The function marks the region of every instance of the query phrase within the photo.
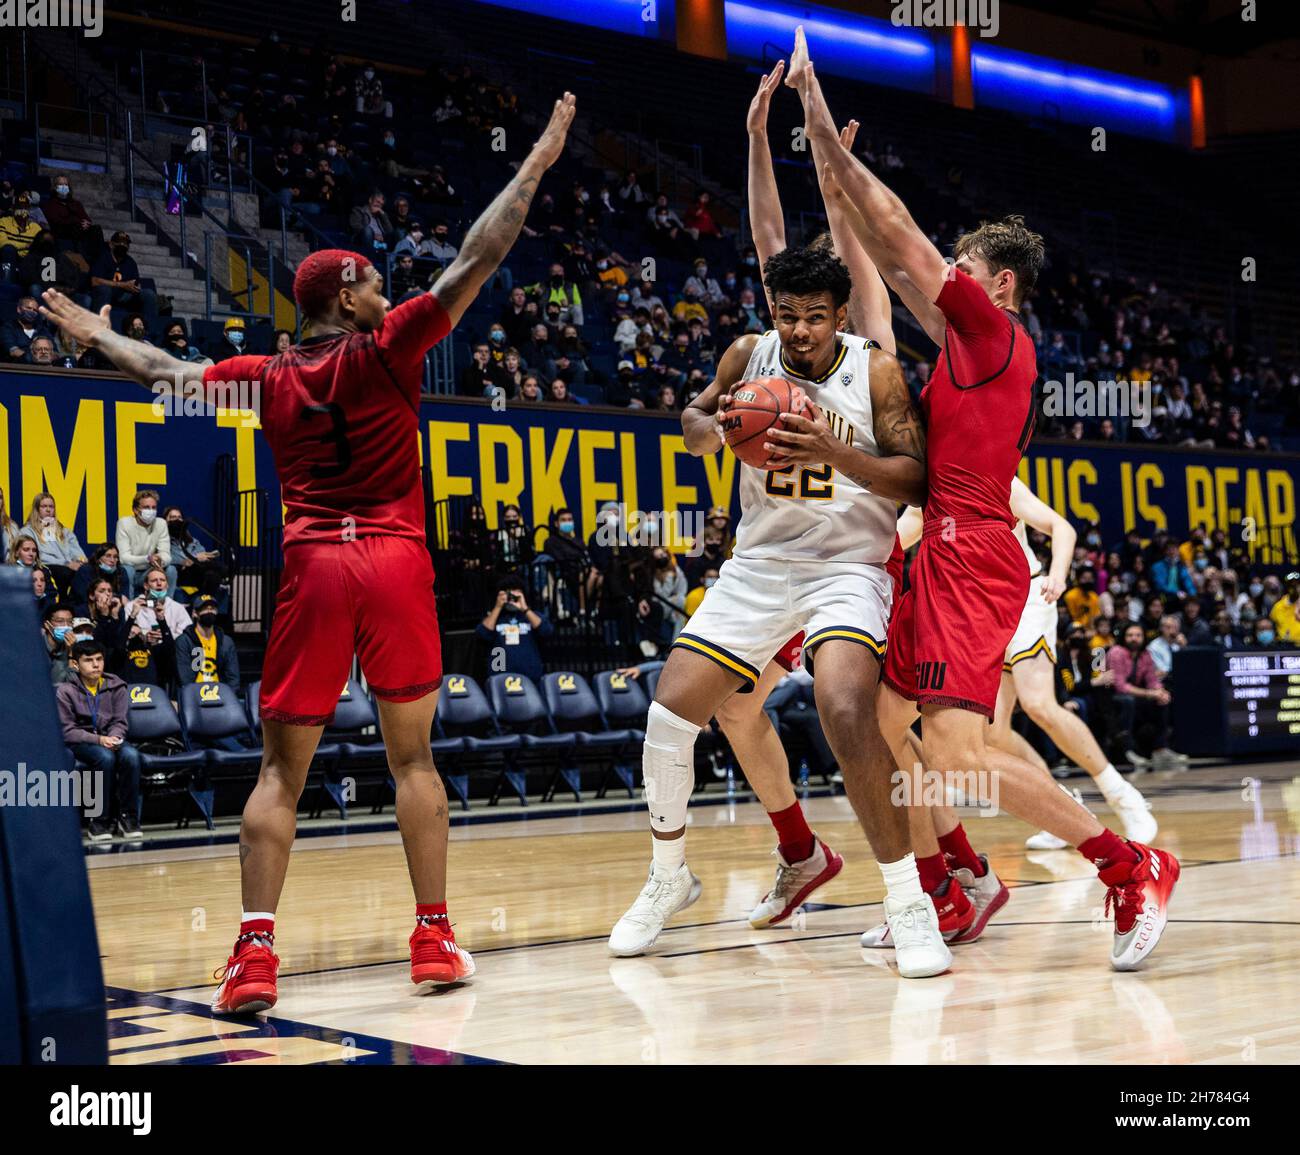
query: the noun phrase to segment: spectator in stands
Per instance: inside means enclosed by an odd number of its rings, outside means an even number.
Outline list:
[[[432,256],[432,243],[426,235],[423,223],[417,219],[412,219],[408,224],[406,234],[395,244],[394,251],[395,255],[408,255],[414,258],[426,258]]]
[[[680,217],[669,207],[667,196],[661,193],[647,212],[649,239],[663,251],[671,255],[679,254],[688,239],[686,229]]]
[[[518,398],[525,377],[518,349],[511,347],[506,350],[501,363],[494,362],[488,367],[494,386],[502,391],[504,396],[509,399]]]
[[[55,345],[53,340],[49,337],[41,335],[33,339],[29,346],[27,359],[28,363],[34,366],[53,366],[56,360],[55,355]]]
[[[663,385],[658,390],[655,396],[653,405],[648,408],[661,412],[674,412],[678,410],[676,389],[671,385]]]
[[[1081,567],[1077,573],[1075,584],[1063,595],[1072,622],[1080,623],[1086,628],[1091,628],[1100,616],[1101,611],[1100,600],[1096,590],[1096,575],[1089,567]]]
[[[1140,770],[1154,765],[1156,769],[1180,768],[1187,761],[1168,747],[1170,693],[1162,684],[1163,679],[1147,647],[1144,631],[1139,623],[1131,623],[1124,628],[1121,644],[1111,647],[1107,653],[1107,666],[1114,676],[1114,699],[1119,718],[1120,742],[1130,763]],[[1147,724],[1153,731],[1151,760],[1144,758],[1135,749],[1135,726]]]
[[[631,360],[623,359],[617,363],[615,378],[604,386],[605,403],[612,406],[626,408],[633,397],[639,395],[639,387],[636,381],[634,364]]]
[[[519,400],[532,403],[542,402],[548,398],[542,388],[540,380],[536,374],[529,373],[524,376],[520,390]]]
[[[664,607],[663,622],[666,634],[663,645],[669,644],[680,632],[686,621],[685,604],[688,587],[687,578],[669,550],[661,546],[653,548],[652,555],[654,592],[661,601],[670,603]]]
[[[56,686],[66,680],[68,673],[68,660],[74,640],[72,626],[75,616],[73,607],[67,603],[59,601],[52,604],[45,610],[43,638],[50,663],[50,681]]]
[[[1169,542],[1164,548],[1162,558],[1154,563],[1151,572],[1151,579],[1155,588],[1162,593],[1173,596],[1180,595],[1190,596],[1195,593],[1195,586],[1190,571],[1179,555],[1179,549],[1177,543]]]
[[[113,234],[107,247],[91,267],[90,273],[92,309],[98,312],[105,304],[135,312],[140,312],[151,322],[157,317],[157,303],[155,290],[143,285],[138,266],[130,254],[131,238],[126,232],[119,230]]]
[[[378,77],[374,65],[368,62],[354,80],[355,111],[368,116],[381,116],[391,118],[393,114],[392,103],[385,99],[382,79]]]
[[[127,613],[144,637],[151,650],[160,684],[169,685],[176,681],[174,642],[192,623],[187,610],[169,595],[169,574],[157,567],[148,569],[143,580],[143,593],[128,604]]]
[[[247,352],[247,333],[244,318],[233,316],[227,318],[223,326],[222,335],[207,351],[208,357],[215,362],[237,356]]]
[[[526,291],[537,295],[547,308],[548,317],[552,306],[558,307],[561,323],[570,323],[580,328],[584,322],[582,297],[577,284],[567,279],[563,264],[559,262],[555,262],[550,265],[548,281],[526,287]]]
[[[543,675],[543,665],[538,640],[553,634],[553,627],[546,615],[537,613],[528,606],[524,590],[525,584],[520,574],[509,574],[497,583],[495,600],[476,629],[477,637],[493,648],[488,666],[494,674],[503,672],[521,674],[537,683]]]
[[[133,624],[126,614],[127,599],[122,596],[108,577],[98,576],[88,583],[84,600],[75,610],[87,619],[94,639],[104,647],[107,670],[120,674],[125,667],[127,644]]]
[[[539,369],[558,356],[558,347],[551,343],[549,330],[546,324],[540,322],[532,325],[531,334],[528,341],[519,347],[524,363],[531,368],[535,367]]]
[[[619,252],[610,250],[602,245],[597,248],[595,266],[596,278],[603,289],[620,291],[628,284],[629,278],[627,271],[629,263]],[[630,294],[623,300],[624,304],[630,303]]]
[[[586,603],[598,574],[590,559],[583,541],[576,533],[576,519],[571,509],[561,508],[552,514],[550,532],[542,545],[542,552],[552,563],[557,589],[557,598],[569,615],[574,615]]]
[[[390,298],[394,304],[399,303],[408,296],[420,292],[419,274],[415,267],[413,254],[408,250],[397,255],[393,263],[391,281],[388,287]],[[408,243],[404,239],[400,244]]]
[[[219,612],[216,599],[208,595],[200,595],[194,604],[194,620],[177,638],[175,644],[175,664],[179,684],[219,682],[228,685],[238,694],[240,688],[240,667],[234,640],[217,626]]]
[[[203,362],[208,360],[200,350],[190,343],[188,333],[184,322],[180,320],[172,320],[166,327],[162,347],[172,356],[178,360],[193,363]]]
[[[53,331],[40,316],[37,299],[32,296],[24,296],[19,299],[13,320],[5,322],[0,331],[0,340],[11,361],[28,362],[28,350],[35,337],[52,338]]]
[[[0,275],[0,280],[12,280],[15,276],[21,261],[41,231],[41,225],[32,215],[29,193],[18,193],[14,199],[12,212],[0,217]]]
[[[353,209],[349,219],[349,226],[354,241],[365,254],[370,257],[388,251],[392,244],[392,229],[390,221],[384,210],[385,198],[383,191],[376,188],[371,193],[366,203]]]
[[[171,560],[177,571],[176,585],[198,590],[202,595],[215,596],[225,575],[219,551],[208,549],[192,534],[189,523],[179,506],[165,508],[162,515],[168,532]]]
[[[1165,615],[1160,621],[1160,633],[1147,644],[1147,651],[1163,680],[1172,673],[1173,655],[1188,644],[1187,638],[1182,632],[1178,618],[1173,615]]]
[[[585,385],[588,371],[587,359],[587,347],[579,335],[576,325],[567,324],[562,327],[557,344],[557,351],[545,367],[546,375],[553,377],[559,375],[578,386]]]
[[[552,403],[563,403],[567,404],[576,403],[574,396],[569,392],[567,384],[563,378],[556,376],[549,384],[546,400]]]
[[[517,348],[523,346],[528,340],[537,316],[536,302],[530,303],[523,288],[517,285],[511,291],[498,321],[509,344]]]
[[[1275,625],[1271,619],[1261,615],[1254,620],[1251,633],[1247,639],[1247,648],[1277,648],[1281,645],[1287,647],[1294,646],[1294,642],[1285,642],[1278,637]]]
[[[419,254],[430,256],[445,265],[451,262],[457,255],[459,251],[457,247],[450,242],[450,231],[446,222],[439,222],[435,223],[432,236],[426,243],[427,252]]]
[[[286,329],[277,329],[273,335],[271,351],[274,356],[285,352],[294,345],[294,334],[290,331]]]
[[[500,568],[511,569],[531,563],[533,556],[532,538],[523,522],[521,511],[517,505],[509,504],[502,508],[500,523],[493,540],[493,555]]]
[[[711,525],[706,525],[701,532],[701,548],[699,553],[687,556],[682,560],[681,565],[690,586],[697,587],[702,583],[705,576],[709,571],[718,571],[726,558],[725,536],[723,530]]]
[[[644,310],[646,314],[646,325],[650,322],[651,313],[656,307],[663,308],[664,304],[662,298],[656,293],[653,281],[643,278],[631,292],[630,302],[637,313]]]
[[[53,579],[48,570],[40,561],[39,549],[36,540],[20,532],[10,540],[10,546],[6,553],[7,564],[29,570],[38,569],[45,574],[52,595],[56,592]]]
[[[302,194],[304,200],[318,206],[322,213],[336,213],[344,203],[344,190],[341,189],[330,158],[326,156],[318,158],[314,169],[309,172],[306,178]]]
[[[460,203],[461,198],[449,183],[442,165],[434,165],[430,171],[430,176],[423,193],[424,199],[432,203],[447,205]]]
[[[129,338],[135,340],[150,343],[149,332],[143,317],[136,315],[126,317],[123,323],[123,334]]]
[[[120,562],[119,551],[114,543],[106,543],[94,548],[88,564],[79,568],[72,582],[71,597],[80,608],[87,604],[88,589],[92,583],[101,580],[108,581],[114,593],[125,596],[130,592]]]
[[[9,558],[9,553],[12,543],[18,537],[19,527],[9,513],[3,489],[0,489],[0,558],[7,562]]]
[[[134,496],[131,515],[119,519],[115,528],[114,540],[123,566],[127,584],[126,596],[133,596],[150,568],[157,568],[163,571],[168,580],[168,591],[175,591],[177,570],[172,561],[170,535],[166,523],[158,518],[158,493],[154,489],[139,490]]]
[[[487,343],[479,342],[473,346],[471,363],[461,372],[457,387],[457,393],[462,396],[480,397],[485,396],[494,383],[491,353]]]
[[[717,238],[723,235],[711,212],[711,193],[702,189],[697,195],[695,202],[687,212],[684,221],[684,226],[689,234],[696,240],[703,236]]]
[[[640,185],[637,173],[633,170],[629,170],[620,184],[616,194],[622,207],[625,211],[645,203],[649,199]]]
[[[95,225],[80,200],[73,196],[69,178],[60,173],[54,179],[54,197],[44,208],[49,227],[56,238],[81,253],[87,260],[94,260],[103,246],[103,230]]]
[[[20,531],[20,535],[32,538],[37,544],[40,562],[48,569],[60,591],[69,592],[75,572],[88,561],[74,532],[57,519],[54,496],[43,492],[35,496],[27,522]]]
[[[1268,618],[1272,623],[1278,639],[1291,645],[1300,645],[1300,572],[1291,572],[1286,575],[1286,594],[1274,602],[1268,612]]]
[[[136,841],[143,837],[138,819],[141,760],[139,752],[126,740],[128,725],[128,688],[121,678],[106,672],[104,648],[95,641],[80,641],[72,647],[71,655],[75,676],[56,687],[55,694],[64,743],[77,760],[100,776],[105,810],[89,819],[88,837],[91,842],[107,841],[115,831],[122,838]]]
[[[1189,597],[1184,605],[1181,629],[1186,640],[1183,645],[1202,646],[1211,644],[1213,638],[1211,625],[1202,615],[1202,602],[1195,597]]]
[[[54,288],[72,297],[85,307],[90,305],[90,297],[82,289],[88,267],[84,258],[71,250],[60,248],[52,232],[43,228],[21,261],[18,274],[18,283],[36,298],[47,288]]]

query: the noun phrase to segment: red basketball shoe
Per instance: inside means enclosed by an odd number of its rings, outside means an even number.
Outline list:
[[[270,937],[256,933],[249,933],[237,939],[233,953],[225,966],[213,974],[221,982],[210,1004],[215,1014],[245,1014],[259,1012],[274,1006],[277,1000],[277,976],[279,960],[273,951]]]
[[[411,982],[418,984],[446,985],[472,977],[476,969],[471,955],[459,947],[449,926],[418,923],[409,939],[411,959]]]
[[[1167,852],[1131,841],[1127,844],[1142,856],[1138,863],[1119,862],[1099,871],[1099,877],[1108,887],[1104,908],[1107,914],[1114,908],[1115,923],[1111,960],[1113,968],[1120,971],[1134,970],[1151,954],[1160,940],[1167,922],[1167,904],[1180,874],[1180,862]]]

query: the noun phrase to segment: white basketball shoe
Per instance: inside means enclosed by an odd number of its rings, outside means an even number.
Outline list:
[[[900,976],[906,978],[923,978],[941,974],[951,966],[952,957],[940,930],[939,921],[933,901],[929,895],[923,894],[921,898],[910,902],[905,902],[886,895],[883,906]]]
[[[675,873],[653,865],[647,882],[634,903],[618,921],[612,931],[608,943],[609,952],[616,957],[629,957],[643,954],[653,945],[668,919],[696,902],[703,890],[700,881],[684,863]]]

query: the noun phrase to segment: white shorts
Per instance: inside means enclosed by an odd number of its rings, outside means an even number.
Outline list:
[[[835,637],[863,645],[877,660],[883,659],[893,585],[883,566],[849,563],[793,562],[732,557],[723,564],[717,579],[672,645],[701,654],[739,676],[744,682],[739,692],[751,692],[765,666],[793,636],[804,630],[804,662],[813,673],[813,652],[820,643]]]
[[[1008,673],[1014,665],[1044,653],[1055,663],[1058,620],[1058,610],[1056,602],[1048,603],[1043,600],[1041,589],[1046,576],[1041,574],[1031,579],[1029,593],[1014,635],[1005,652],[1003,670]]]

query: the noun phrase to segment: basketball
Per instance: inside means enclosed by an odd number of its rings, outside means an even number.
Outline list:
[[[723,424],[727,444],[741,461],[760,469],[768,469],[769,452],[765,447],[765,434],[784,414],[797,411],[793,408],[794,386],[784,378],[765,377],[739,382],[729,391],[733,404],[727,409]],[[806,405],[797,412],[804,412]]]

